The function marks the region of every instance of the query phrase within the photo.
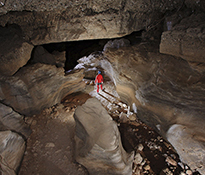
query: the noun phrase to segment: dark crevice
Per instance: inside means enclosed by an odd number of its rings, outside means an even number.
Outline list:
[[[54,51],[60,51],[58,52],[66,51],[66,55],[65,70],[66,71],[73,69],[78,63],[77,64],[77,60],[85,56],[89,56],[92,53],[96,51],[102,50],[105,44],[108,40],[104,39],[106,40],[94,40],[78,41],[59,43],[54,43],[42,45],[49,53],[52,53]]]
[[[45,54],[40,52],[43,50],[39,50],[41,55],[35,55],[34,57],[35,50],[37,49],[38,45],[34,46],[34,47],[31,53],[31,57],[26,64],[17,71],[14,75],[20,70],[28,65],[34,64],[39,62],[43,64],[49,64],[54,65],[57,67],[62,67],[62,64],[64,65],[65,72],[72,70],[78,63],[77,60],[85,56],[88,56],[93,53],[103,51],[103,49],[106,43],[111,40],[120,39],[124,38],[125,39],[129,40],[131,46],[132,45],[139,44],[140,42],[150,38],[148,38],[144,37],[145,30],[139,30],[141,31],[134,32],[130,34],[120,38],[105,39],[89,40],[73,41],[69,42],[53,43],[41,45],[46,51],[52,55],[55,51],[61,52],[65,52],[66,59],[65,63],[61,62],[63,63],[57,63],[54,59],[55,56],[49,59],[49,55],[45,55],[45,57],[41,54]],[[42,58],[43,60],[40,59]]]
[[[42,45],[48,52],[52,54],[53,51],[60,51],[58,52],[66,51],[66,55],[65,70],[66,71],[73,69],[78,63],[77,60],[85,56],[89,56],[92,53],[98,51],[102,51],[104,47],[104,46],[110,39],[99,39],[98,40],[94,40],[74,41],[70,42],[56,43],[46,44]],[[142,31],[134,32],[129,35],[122,37],[129,40],[131,45],[133,45],[140,42],[142,38],[141,36],[143,31],[142,29]],[[113,40],[116,38],[112,39]]]

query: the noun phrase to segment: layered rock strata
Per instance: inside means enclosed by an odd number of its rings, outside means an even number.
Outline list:
[[[54,66],[38,64],[22,68],[30,58],[34,45],[56,42],[90,39],[109,38],[120,37],[135,31],[152,29],[163,20],[167,11],[178,11],[184,3],[193,10],[199,10],[204,11],[204,1],[193,0],[177,1],[130,1],[126,1],[122,0],[109,2],[101,1],[84,1],[86,0],[74,1],[57,0],[51,1],[24,1],[2,0],[0,4],[0,73],[2,77],[0,79],[0,101],[11,107],[16,111],[26,115],[30,115],[59,102],[64,95],[83,89],[84,85],[81,81],[83,77],[83,71],[78,71],[65,77],[63,68],[58,69]],[[100,66],[105,69],[106,73],[115,84],[118,91],[123,101],[131,105],[137,106],[138,115],[141,119],[155,128],[165,137],[166,137],[175,145],[187,131],[189,136],[199,143],[204,143],[204,79],[204,19],[204,14],[192,14],[189,18],[183,20],[169,31],[163,33],[160,48],[161,53],[169,54],[186,59],[189,63],[182,59],[170,56],[161,55],[143,45],[136,47],[119,48],[120,44],[115,45],[112,49],[112,42],[104,51],[104,56],[107,58],[102,60],[97,59],[96,65]],[[183,158],[184,161],[190,163],[193,169],[197,169],[204,175],[204,160],[201,162],[194,158],[191,164],[188,159]],[[19,132],[18,127],[8,126],[2,119],[2,126]],[[180,136],[173,139],[172,134],[177,130]],[[166,133],[171,126],[176,124],[181,126],[170,130]],[[183,143],[180,147],[176,146],[177,150],[183,149]],[[188,127],[192,129],[183,131],[183,127]],[[191,151],[186,154],[193,156]],[[200,150],[203,154],[203,144]],[[140,48],[145,51],[140,52]],[[192,148],[189,144],[187,148]],[[179,152],[183,157],[183,152]],[[20,68],[22,69],[17,73]]]
[[[31,131],[28,125],[26,125],[24,121],[23,116],[14,111],[13,110],[13,109],[7,106],[0,103],[0,125],[1,131],[10,130],[15,131],[15,132],[20,134],[21,135],[25,138],[28,138],[31,133]]]
[[[122,146],[119,130],[118,132],[117,125],[112,119],[104,108],[102,107],[100,102],[96,98],[91,98],[86,101],[86,103],[81,106],[77,107],[74,116],[76,123],[76,158],[77,162],[78,162],[86,167],[91,175],[97,174],[100,175],[110,174],[123,175],[132,175],[132,170],[133,154],[127,154]]]
[[[161,35],[160,52],[162,53],[177,56],[182,58],[190,62],[194,62],[205,63],[204,49],[205,47],[205,33],[204,29],[205,25],[204,18],[205,20],[205,14],[203,13],[199,13],[197,14],[193,14],[190,16],[181,20],[179,24],[174,24],[173,19],[170,19],[169,23],[173,23],[173,26],[170,31],[163,32],[162,37]]]
[[[56,65],[56,67],[63,67],[65,66],[66,58],[66,53],[64,50],[63,52],[53,51],[52,54],[47,51],[43,46],[36,46],[38,47],[34,48],[32,55],[32,57],[29,61],[31,64],[38,63],[46,64],[51,65]]]
[[[23,155],[25,150],[25,142],[22,137],[15,133],[10,131],[2,131],[4,132],[0,132],[0,157],[1,155],[0,164],[0,170],[2,175],[16,175],[16,173],[18,169]]]
[[[192,143],[188,144],[183,142],[175,147],[183,161],[184,161],[190,164],[191,168],[196,169],[201,173],[204,174],[205,169],[204,165],[205,163],[201,156],[205,148],[204,146],[204,139],[205,133],[203,129],[205,127],[204,114],[205,114],[204,107],[204,95],[205,89],[204,78],[204,74],[196,69],[193,69],[185,60],[166,55],[162,55],[156,52],[154,52],[144,45],[145,50],[143,51],[142,46],[138,45],[133,47],[125,47],[117,49],[115,48],[108,48],[104,51],[104,55],[108,59],[110,63],[106,61],[102,61],[101,64],[107,72],[113,72],[112,76],[116,83],[116,88],[122,99],[132,106],[132,102],[136,104],[139,117],[148,124],[160,132],[164,137],[169,139],[174,146],[176,143],[181,142],[181,138],[185,135],[189,135],[193,143],[198,144],[197,148],[199,148],[198,153],[194,156],[192,149]],[[182,127],[177,128],[180,136],[170,138],[166,133],[167,131],[173,124],[180,124]],[[184,127],[189,129],[187,130],[181,129]],[[187,152],[181,151],[186,148]],[[138,51],[140,47],[142,51]],[[107,70],[109,66],[111,70]]]
[[[66,0],[54,1],[50,1],[46,0],[39,3],[39,1],[35,0],[31,2],[25,1],[21,3],[17,3],[12,0],[3,1],[0,11],[1,16],[0,25],[3,26],[13,24],[20,26],[26,39],[36,45],[54,42],[58,42],[76,40],[119,37],[131,33],[131,32],[140,30],[147,27],[147,28],[155,22],[156,16],[160,16],[168,10],[175,10],[183,4],[180,0],[170,1],[155,0],[151,2],[150,0],[140,1],[126,1],[122,0],[108,1],[97,1],[99,0],[89,1],[84,0],[76,1],[71,1],[67,2]]]
[[[35,114],[39,112],[43,109],[51,106],[60,102],[62,98],[66,95],[83,89],[85,85],[82,81],[83,77],[83,70],[78,70],[65,75],[63,68],[57,68],[56,66],[37,63],[37,64],[27,66],[18,71],[15,76],[9,77],[0,77],[0,99],[6,104],[13,107],[14,110],[22,114],[29,116]]]
[[[90,61],[85,62],[85,68],[91,66],[100,67],[104,69],[103,73],[107,75],[114,82],[117,91],[120,96],[122,101],[132,107],[136,107],[137,114],[140,119],[156,130],[166,139],[175,145],[175,143],[180,142],[180,138],[187,132],[193,142],[199,145],[199,153],[197,158],[192,153],[192,145],[183,143],[179,146],[175,146],[179,154],[185,162],[190,163],[191,169],[197,169],[200,173],[204,174],[204,160],[199,161],[200,159],[200,153],[203,153],[204,147],[204,141],[205,133],[203,129],[205,127],[204,114],[205,114],[204,107],[204,96],[205,88],[203,71],[199,71],[190,66],[188,62],[180,58],[158,53],[155,43],[145,44],[140,44],[132,46],[128,46],[128,42],[120,40],[117,45],[118,40],[116,40],[111,43],[110,42],[106,45],[102,54],[94,55],[95,54],[89,56]],[[182,134],[177,137],[169,137],[174,134],[172,128],[167,136],[167,131],[171,126],[177,124],[184,127],[179,127],[179,130],[185,127],[189,129],[178,131]],[[185,146],[187,151],[186,153],[182,151]],[[183,154],[187,154],[186,158],[183,157]],[[80,64],[83,59],[86,60],[84,57],[80,62]]]
[[[0,26],[0,52],[0,74],[2,75],[9,76],[14,74],[19,68],[24,66],[28,61],[30,59],[33,46],[32,44],[28,42],[23,39],[23,35],[21,30],[19,26],[13,25],[12,25],[8,27],[2,27]]]

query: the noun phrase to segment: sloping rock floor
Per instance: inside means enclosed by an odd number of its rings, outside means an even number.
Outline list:
[[[199,173],[192,170],[185,164],[180,161],[179,157],[171,145],[159,135],[150,127],[138,120],[137,116],[135,114],[129,117],[124,117],[127,115],[122,115],[119,119],[119,110],[116,114],[116,110],[110,109],[105,102],[108,99],[114,98],[115,94],[111,96],[113,94],[109,88],[110,86],[105,86],[106,92],[101,91],[98,96],[95,91],[91,91],[90,95],[87,93],[80,92],[75,94],[71,94],[63,99],[61,104],[56,105],[41,112],[41,114],[25,119],[28,124],[30,124],[32,131],[31,135],[27,141],[27,148],[25,154],[19,173],[19,175],[49,175],[53,174],[58,175],[84,175],[88,174],[86,168],[78,164],[74,159],[74,131],[75,123],[73,116],[76,107],[83,104],[86,100],[92,96],[94,96],[100,100],[109,113],[118,124],[121,135],[123,146],[127,152],[135,151],[135,156],[133,166],[133,175],[140,175],[144,174],[155,175],[198,175]],[[114,102],[115,108],[119,108],[118,102]],[[109,98],[104,94],[108,94]],[[113,100],[109,101],[113,103]]]

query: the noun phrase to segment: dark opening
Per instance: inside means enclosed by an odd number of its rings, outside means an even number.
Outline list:
[[[52,54],[55,51],[61,52],[65,51],[66,53],[66,58],[65,65],[64,67],[65,71],[71,70],[78,64],[77,60],[85,56],[89,56],[92,53],[98,51],[102,51],[105,45],[109,40],[112,40],[117,39],[115,38],[111,39],[103,39],[93,40],[75,41],[58,43],[54,43],[46,44],[42,45],[42,47]],[[141,38],[142,34],[143,31],[137,31],[139,32],[134,32],[129,35],[122,37],[129,40],[131,45],[137,44],[137,43],[141,42],[142,36]],[[28,63],[29,64],[35,63],[38,61],[33,61],[34,56],[33,55],[35,54],[33,54],[35,50],[38,46],[36,46],[33,50],[32,55],[31,53],[31,58]],[[47,61],[48,62],[52,62],[51,60]],[[118,39],[120,39],[120,38],[116,38]],[[57,67],[59,66],[57,65],[56,65]]]
[[[84,56],[87,56],[96,51],[101,51],[108,40],[88,40],[84,41],[76,41],[70,42],[58,43],[46,44],[42,46],[49,52],[52,53],[53,51],[57,51],[61,52],[62,51],[66,51],[66,58],[65,67],[65,71],[67,71],[74,68],[78,63],[77,64],[77,60]]]

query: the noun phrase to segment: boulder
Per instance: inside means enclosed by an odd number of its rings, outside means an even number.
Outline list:
[[[50,53],[45,49],[41,46],[37,46],[33,51],[33,56],[31,60],[30,59],[30,63],[40,63],[45,64],[56,65],[58,67],[64,67],[65,65],[66,57],[65,52],[62,52],[54,51],[52,54]]]
[[[14,74],[18,69],[22,67],[27,63],[31,56],[32,48],[33,50],[33,45],[30,44],[23,39],[22,33],[21,29],[18,26],[14,25],[10,25],[12,26],[4,27],[6,28],[0,27],[0,74],[3,75],[9,76]]]
[[[76,158],[77,162],[78,162],[86,167],[91,175],[97,174],[100,175],[110,174],[123,175],[132,175],[132,164],[134,157],[133,153],[130,154],[126,153],[122,145],[119,131],[116,123],[112,119],[107,112],[105,108],[103,108],[101,104],[98,100],[94,98],[89,98],[83,106],[78,106],[74,114],[74,116],[76,123],[76,134],[75,138],[76,142]]]
[[[130,46],[130,41],[126,39],[122,38],[123,39],[116,39],[112,41],[113,40],[108,41],[105,45],[103,49],[104,51],[108,48],[117,48],[117,49],[121,47],[126,47]]]
[[[83,70],[76,70],[65,75],[63,68],[57,68],[56,66],[37,63],[37,64],[27,66],[23,68],[14,75],[16,76],[8,77],[0,77],[0,99],[6,104],[12,107],[16,111],[22,114],[30,116],[39,112],[43,109],[54,105],[60,102],[63,97],[74,92],[81,91],[85,87],[85,83],[82,81],[83,77]]]
[[[28,125],[26,125],[23,119],[23,116],[14,111],[13,110],[13,109],[5,105],[0,103],[0,124],[1,128],[0,130],[11,130],[21,134],[22,135],[26,138],[28,138],[31,133],[31,131]]]
[[[1,158],[0,163],[0,171],[2,175],[16,175],[25,150],[25,142],[22,137],[15,133],[10,131],[2,131],[4,132],[0,132],[0,154]]]
[[[191,169],[196,170],[202,174],[205,174],[205,159],[204,154],[205,156],[205,150],[204,141],[205,141],[204,137],[199,138],[196,137],[200,135],[198,135],[190,128],[186,126],[178,124],[175,124],[171,126],[168,131],[167,134],[168,141],[172,144],[180,156],[180,158],[182,162],[186,162],[190,167]],[[200,145],[199,142],[199,141],[201,141]]]
[[[186,18],[181,20],[180,23],[173,26],[172,30],[164,32],[163,33],[161,37],[160,50],[161,53],[177,56],[187,60],[187,61],[194,62],[205,63],[205,50],[204,52],[205,44],[205,31],[204,33],[205,21],[204,23],[205,14],[203,13],[199,13],[201,14],[193,14],[190,16]]]

